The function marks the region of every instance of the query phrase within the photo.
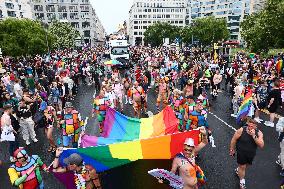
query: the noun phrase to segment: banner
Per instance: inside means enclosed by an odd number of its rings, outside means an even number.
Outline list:
[[[150,138],[158,136],[176,133],[178,132],[178,120],[176,117],[174,112],[171,107],[167,106],[165,109],[158,114],[152,117],[148,118],[142,118],[140,119],[128,117],[114,110],[115,109],[108,108],[106,112],[106,117],[104,123],[104,131],[101,137],[92,136],[84,135],[81,140],[81,147],[85,147],[105,145],[121,142]]]

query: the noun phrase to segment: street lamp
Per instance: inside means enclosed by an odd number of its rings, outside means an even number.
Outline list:
[[[43,22],[41,22],[41,24],[43,27],[45,31],[46,44],[48,49],[48,53],[49,55],[50,51],[48,40],[48,24]]]

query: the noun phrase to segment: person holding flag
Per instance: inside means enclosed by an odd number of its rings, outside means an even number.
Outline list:
[[[67,180],[63,183],[67,189],[74,189],[74,184],[76,189],[81,189],[103,189],[102,188],[99,176],[95,168],[90,165],[86,165],[83,159],[79,154],[75,153],[72,154],[63,160],[63,162],[68,166],[64,167],[60,167],[59,164],[59,158],[62,152],[63,152],[62,148],[58,148],[56,151],[56,156],[53,162],[53,173],[58,174],[62,174],[73,173],[74,175],[74,182],[70,181],[70,179],[65,179]],[[66,174],[66,178],[70,178],[67,176]]]

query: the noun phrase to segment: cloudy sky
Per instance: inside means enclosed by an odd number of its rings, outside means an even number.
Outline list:
[[[133,1],[134,0],[90,0],[91,3],[95,9],[98,16],[106,30],[107,33],[109,34],[115,31],[117,31],[118,27],[118,25],[122,23],[126,20],[128,21],[129,14],[128,14]]]

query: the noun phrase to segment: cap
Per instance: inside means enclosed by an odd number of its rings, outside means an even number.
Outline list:
[[[83,163],[83,159],[82,158],[79,154],[75,153],[72,154],[68,157],[63,160],[64,163],[68,165],[74,165],[74,164],[78,166],[82,164]]]
[[[16,159],[17,156],[20,152],[24,155],[28,154],[27,153],[23,147],[20,147],[14,151],[13,155]]]
[[[65,108],[72,108],[73,106],[71,102],[66,102],[65,104]]]
[[[187,138],[184,143],[184,144],[188,146],[195,147],[194,140],[191,138]]]
[[[203,103],[203,100],[202,99],[198,99],[197,98],[196,103]]]

